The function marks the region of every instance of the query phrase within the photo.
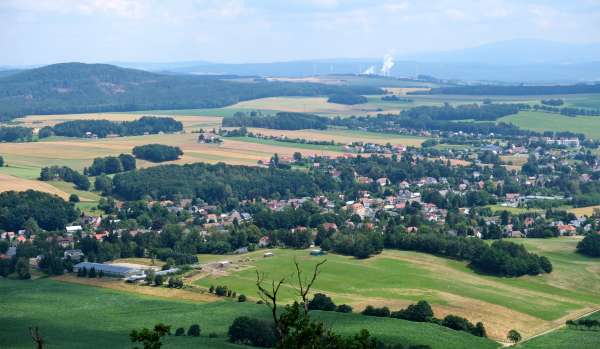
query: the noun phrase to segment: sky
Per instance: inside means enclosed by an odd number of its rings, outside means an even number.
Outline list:
[[[28,65],[78,61],[85,62],[159,62],[204,61],[231,63],[264,62],[334,58],[369,58],[392,54],[398,57],[414,53],[449,50],[514,39],[541,39],[562,42],[587,43],[600,41],[600,0],[379,0],[42,0],[0,0],[0,65]]]

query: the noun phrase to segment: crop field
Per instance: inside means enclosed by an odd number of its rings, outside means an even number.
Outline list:
[[[491,337],[503,340],[508,330],[514,327],[526,336],[531,336],[564,321],[576,314],[584,313],[600,307],[600,298],[596,297],[600,289],[600,266],[591,259],[575,254],[576,239],[552,239],[548,240],[515,240],[526,244],[532,250],[548,256],[554,264],[554,273],[533,277],[527,276],[516,279],[494,277],[477,274],[469,269],[465,263],[414,252],[386,250],[381,255],[365,260],[331,254],[324,257],[310,257],[308,251],[286,250],[274,250],[275,258],[263,258],[261,251],[249,255],[250,261],[235,262],[241,257],[216,257],[222,260],[229,258],[236,266],[225,276],[208,275],[196,281],[199,286],[226,285],[239,292],[254,295],[255,270],[265,272],[270,280],[292,275],[294,257],[308,268],[322,258],[328,259],[315,286],[316,290],[329,294],[338,303],[347,303],[360,310],[369,304],[381,306],[385,305],[395,310],[421,299],[425,299],[433,304],[436,316],[442,317],[449,313],[465,316],[472,321],[483,321]],[[282,292],[285,297],[291,297],[291,290],[287,288]],[[201,263],[216,258],[200,256]]]
[[[592,216],[592,213],[593,215],[595,209],[600,209],[600,205],[594,205],[596,206],[592,206],[573,208],[571,208],[568,210],[578,216]]]
[[[315,146],[282,142],[246,139],[225,139],[221,145],[199,144],[196,140],[196,134],[190,132],[202,128],[214,128],[220,125],[221,118],[208,116],[176,116],[175,118],[183,122],[186,133],[95,139],[52,137],[35,142],[21,143],[0,143],[0,153],[4,158],[7,166],[0,168],[0,174],[30,180],[38,178],[41,167],[54,165],[67,166],[80,171],[91,164],[94,158],[123,153],[130,153],[134,146],[152,143],[158,143],[180,147],[184,152],[184,157],[172,163],[181,163],[205,162],[212,163],[221,162],[244,165],[256,165],[259,160],[266,161],[275,153],[284,156],[290,156],[295,152],[300,152],[306,155],[319,155],[338,156],[342,153],[339,147]],[[334,129],[326,130],[307,130],[293,131],[257,129],[251,131],[269,135],[283,135],[293,138],[304,138],[310,140],[332,140],[337,143],[348,143],[356,141],[397,144],[419,146],[426,138]],[[19,120],[26,126],[38,128],[67,120],[73,120],[85,118],[94,119],[106,119],[116,121],[134,120],[140,116],[129,114],[75,114],[73,115],[51,115],[27,117]],[[138,161],[138,167],[148,167],[156,164],[144,161]]]
[[[11,191],[25,191],[31,189],[49,193],[57,195],[66,200],[67,200],[70,194],[48,183],[29,179],[20,178],[0,173],[0,192]]]
[[[504,117],[498,120],[503,122],[510,123],[522,128],[539,132],[548,131],[568,131],[585,134],[588,138],[600,139],[600,117],[594,116],[584,116],[570,117],[562,115],[542,112],[530,111],[524,111],[517,114]]]
[[[267,319],[269,315],[266,307],[252,303],[240,303],[222,300],[214,302],[187,301],[154,297],[97,287],[62,282],[46,278],[30,281],[0,280],[0,324],[0,334],[3,349],[24,349],[33,347],[28,331],[30,326],[38,326],[50,349],[93,348],[110,348],[119,349],[132,348],[128,336],[129,331],[143,327],[151,327],[160,322],[171,325],[173,330],[178,327],[188,328],[192,324],[199,324],[202,332],[199,338],[170,336],[165,339],[163,348],[170,349],[205,348],[210,349],[233,348],[248,348],[231,344],[226,341],[227,328],[237,316],[249,316]],[[431,324],[424,324],[392,319],[381,319],[352,314],[326,313],[314,312],[314,316],[343,334],[356,333],[359,329],[366,328],[375,336],[391,343],[402,342],[408,344],[428,344],[434,349],[469,349],[473,348],[490,349],[498,347],[497,343],[484,339]],[[217,338],[208,338],[209,333],[215,333]]]

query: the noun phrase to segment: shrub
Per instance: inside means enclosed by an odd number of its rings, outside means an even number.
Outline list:
[[[156,275],[154,279],[154,282],[156,286],[161,286],[164,282],[164,276],[162,275]]]
[[[308,309],[311,310],[334,311],[336,309],[336,305],[334,303],[331,298],[324,294],[320,293],[316,293],[313,297],[313,299],[309,301],[308,305]]]
[[[376,308],[370,305],[369,305],[363,310],[362,315],[380,317],[389,317],[390,315],[390,311],[388,307]]]
[[[231,326],[229,327],[228,334],[229,340],[233,343],[256,346],[259,347],[271,347],[275,346],[277,339],[276,333],[273,325],[264,321],[243,316],[235,319]]]
[[[199,337],[201,332],[200,327],[198,324],[194,324],[190,326],[187,332],[187,335],[190,336],[195,337]]]
[[[175,332],[175,336],[184,336],[185,334],[185,329],[182,327],[178,327],[180,328],[177,328]]]
[[[238,297],[238,302],[245,302],[247,301],[247,297],[243,294],[240,294]]]
[[[592,257],[600,257],[600,234],[593,234],[587,236],[577,244],[577,252]]]
[[[352,308],[350,305],[344,304],[342,304],[338,306],[337,307],[335,310],[336,312],[345,313],[351,313],[353,309]]]
[[[95,278],[97,275],[96,271],[94,267],[90,268],[88,275],[89,278]]]
[[[392,313],[391,317],[403,319],[411,321],[420,322],[426,322],[430,321],[433,317],[433,312],[431,307],[428,302],[424,301],[419,301],[418,303],[410,305],[405,309]]]

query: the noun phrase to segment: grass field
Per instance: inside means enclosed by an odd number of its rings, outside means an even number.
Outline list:
[[[323,257],[310,257],[307,251],[276,250],[274,258],[262,258],[262,252],[251,254],[252,262],[242,262],[238,270],[234,269],[226,276],[218,277],[208,276],[198,280],[197,284],[208,287],[213,284],[223,284],[252,296],[256,269],[266,272],[270,278],[278,279],[292,274],[294,256],[307,267],[324,257],[328,260],[316,285],[317,289],[330,295],[339,303],[349,303],[359,310],[368,304],[388,306],[392,309],[397,309],[417,300],[424,299],[432,303],[437,316],[455,313],[476,321],[483,321],[494,338],[503,339],[510,328],[516,328],[527,337],[538,333],[576,314],[585,312],[600,306],[600,298],[596,297],[600,289],[600,265],[591,259],[575,254],[576,239],[553,239],[549,240],[514,240],[526,244],[533,250],[548,256],[554,264],[555,270],[552,274],[533,277],[526,276],[517,279],[486,276],[473,273],[464,263],[424,254],[404,251],[385,251],[381,255],[365,260],[335,255]],[[200,261],[214,260],[214,256],[200,256]],[[291,289],[285,289],[283,295],[291,297]],[[234,261],[241,257],[230,257]]]
[[[557,114],[533,111],[524,111],[517,114],[504,117],[498,120],[508,123],[511,123],[521,128],[539,132],[548,131],[568,131],[585,134],[588,138],[600,139],[600,117],[594,116],[584,116],[570,117]]]
[[[47,342],[47,348],[104,348],[123,349],[132,347],[128,338],[129,331],[135,328],[150,327],[159,322],[171,325],[173,329],[198,323],[203,331],[200,338],[179,337],[171,336],[165,339],[163,348],[170,349],[205,348],[210,349],[233,348],[245,348],[227,343],[225,333],[235,317],[244,315],[268,319],[268,310],[263,306],[251,303],[240,303],[227,301],[207,302],[196,302],[162,299],[107,289],[61,282],[45,278],[32,281],[0,280],[0,327],[1,347],[8,349],[24,349],[34,347],[27,331],[30,326],[38,326]],[[431,324],[414,323],[402,320],[371,318],[353,314],[317,313],[312,314],[343,334],[350,334],[366,327],[372,334],[391,343],[429,344],[433,349],[447,349],[496,348],[497,344],[491,341]],[[209,333],[216,333],[218,338],[208,338]]]
[[[583,331],[565,328],[561,328],[561,329],[525,342],[517,346],[517,348],[528,349],[597,349],[600,345],[600,331]],[[600,319],[600,312],[596,312],[586,318],[595,319]]]

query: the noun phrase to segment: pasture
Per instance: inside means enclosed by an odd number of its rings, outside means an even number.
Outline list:
[[[132,348],[128,336],[129,331],[143,327],[151,327],[160,322],[171,325],[173,330],[179,327],[187,328],[192,324],[199,324],[202,332],[199,338],[170,336],[165,339],[163,348],[170,349],[205,348],[211,349],[232,348],[248,348],[231,344],[226,341],[227,330],[234,318],[242,315],[267,319],[269,314],[265,306],[252,303],[240,303],[224,300],[205,302],[159,298],[103,288],[62,282],[46,278],[31,281],[0,280],[0,324],[0,334],[3,349],[23,349],[33,347],[28,331],[29,326],[39,326],[49,349],[92,348],[110,348],[119,349]],[[313,312],[313,316],[343,334],[352,334],[365,327],[374,335],[391,343],[428,344],[434,349],[469,349],[473,348],[490,349],[498,347],[497,343],[467,334],[431,324],[424,324],[392,319],[382,319],[350,314]],[[215,333],[217,338],[208,338],[209,333]]]
[[[253,290],[256,270],[266,273],[268,279],[278,279],[292,275],[294,257],[307,268],[323,258],[328,259],[314,290],[330,295],[338,303],[349,303],[359,311],[367,305],[388,306],[394,311],[422,298],[432,303],[436,316],[441,317],[451,313],[467,317],[473,322],[483,321],[491,337],[502,340],[509,329],[516,328],[527,337],[543,331],[574,316],[600,307],[600,299],[596,296],[600,290],[600,265],[592,260],[574,253],[578,239],[514,240],[525,244],[532,250],[548,257],[554,263],[554,272],[547,275],[512,278],[501,278],[477,274],[468,268],[466,263],[414,252],[386,250],[380,255],[364,260],[332,254],[322,257],[311,257],[306,250],[274,250],[275,258],[262,258],[262,251],[248,255],[227,257],[199,256],[201,263],[215,258],[235,261],[249,257],[251,261],[242,261],[224,276],[207,275],[195,282],[200,286],[225,285],[251,296],[256,294]],[[284,288],[283,297],[292,297],[291,288]]]
[[[594,116],[584,116],[570,117],[562,115],[535,111],[522,111],[517,114],[504,117],[498,120],[507,123],[511,123],[521,128],[539,132],[548,131],[568,131],[578,133],[583,133],[587,137],[595,139],[600,139],[600,117]]]

